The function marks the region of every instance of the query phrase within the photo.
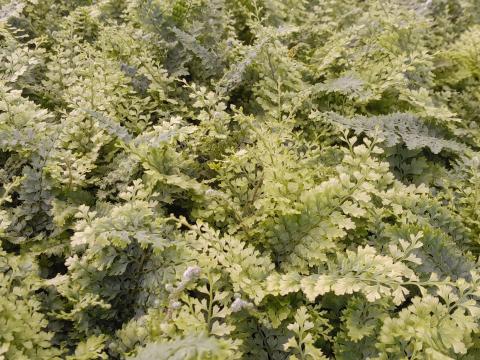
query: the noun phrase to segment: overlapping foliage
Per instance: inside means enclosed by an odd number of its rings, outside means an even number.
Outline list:
[[[480,3],[476,0],[70,0],[0,0],[0,359],[291,359],[478,359],[480,355],[480,66]]]

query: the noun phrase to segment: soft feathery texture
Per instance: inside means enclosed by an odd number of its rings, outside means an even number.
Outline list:
[[[480,358],[480,55],[480,3],[476,0],[16,0],[0,0],[0,360],[193,359],[311,360],[330,359],[470,359]]]

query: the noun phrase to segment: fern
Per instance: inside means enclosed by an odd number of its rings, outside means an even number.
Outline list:
[[[0,0],[0,359],[316,359],[477,359],[480,346],[479,330],[480,137],[479,2],[475,0],[409,1],[301,0],[22,0]]]
[[[414,149],[427,147],[435,154],[440,153],[443,148],[455,153],[463,153],[468,150],[466,146],[458,142],[440,137],[425,125],[421,123],[419,119],[412,114],[404,113],[376,116],[372,117],[358,116],[351,118],[347,118],[337,114],[332,113],[326,115],[326,120],[331,123],[340,125],[352,129],[358,134],[364,132],[371,135],[376,133],[384,139],[387,146],[393,146],[400,143],[404,143],[408,149]]]
[[[129,359],[146,360],[154,359],[160,356],[166,359],[183,359],[188,360],[217,359],[223,359],[227,357],[231,358],[234,354],[230,349],[229,344],[224,341],[209,337],[200,334],[196,336],[192,336],[182,339],[178,339],[174,341],[168,342],[147,344],[144,350],[143,348],[138,355]]]

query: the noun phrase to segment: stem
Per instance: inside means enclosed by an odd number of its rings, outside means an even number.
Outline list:
[[[211,332],[212,328],[213,299],[213,282],[210,273],[208,274],[209,290],[209,299],[208,312],[207,317],[208,331]]]

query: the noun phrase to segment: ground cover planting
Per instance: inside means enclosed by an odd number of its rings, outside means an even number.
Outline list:
[[[469,0],[0,0],[0,360],[85,360],[108,359],[164,360],[250,359],[255,360],[386,359],[480,360],[480,1]]]

